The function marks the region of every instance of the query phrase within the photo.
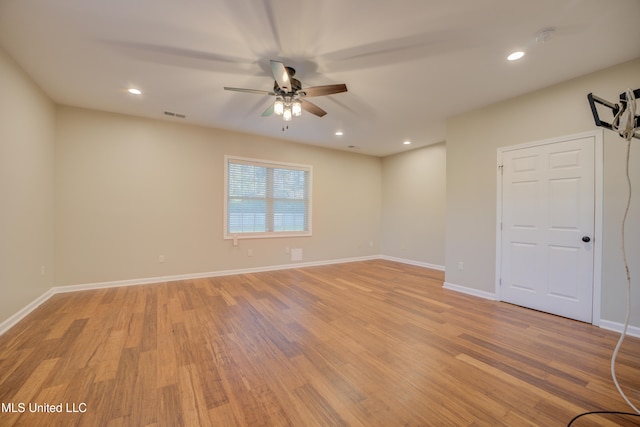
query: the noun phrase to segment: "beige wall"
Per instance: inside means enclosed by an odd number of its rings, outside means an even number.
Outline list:
[[[496,149],[501,147],[595,129],[585,97],[591,91],[612,101],[625,87],[640,88],[640,59],[530,94],[458,116],[448,121],[448,142],[381,159],[230,132],[54,105],[5,54],[0,50],[0,118],[0,252],[0,323],[55,286],[265,267],[290,263],[286,248],[303,248],[305,261],[316,262],[381,254],[446,267],[446,282],[486,292],[495,291]],[[313,237],[241,240],[237,247],[222,239],[223,156],[228,154],[314,165]],[[620,323],[624,317],[625,282],[620,251],[619,227],[626,195],[623,170],[624,143],[608,130],[605,134],[602,318]],[[640,325],[638,286],[640,247],[639,200],[635,197],[627,230],[629,255],[634,280],[634,325]],[[640,156],[637,149],[631,152],[632,181],[639,184]],[[457,270],[458,261],[464,262],[465,270]],[[412,197],[412,191],[423,196],[417,200]],[[158,263],[161,254],[167,261]]]
[[[444,143],[430,146],[386,157],[382,161],[383,184],[382,189],[382,206],[381,251],[382,255],[413,261],[431,266],[444,267],[445,261],[445,230],[446,178],[446,147]]]
[[[47,291],[53,284],[54,256],[53,252],[54,236],[53,216],[54,140],[55,106],[0,48],[0,291],[0,322],[4,321]]]
[[[291,263],[287,248],[303,248],[303,263],[377,255],[379,251],[381,196],[381,162],[379,158],[309,146],[237,133],[67,107],[58,107],[56,159],[56,285],[69,285],[283,265]],[[313,165],[313,236],[309,237],[240,240],[236,248],[230,240],[223,240],[223,167],[225,154]],[[165,256],[165,263],[159,263],[159,255]],[[247,256],[250,248],[254,256]]]
[[[486,292],[495,291],[496,205],[497,148],[582,132],[596,129],[586,97],[590,91],[606,99],[615,101],[620,93],[628,88],[640,88],[640,59],[468,113],[447,120],[446,282]],[[604,131],[604,201],[602,303],[601,319],[623,323],[626,310],[626,282],[621,255],[620,223],[626,199],[626,181],[624,175],[625,146],[623,140],[611,131]],[[634,284],[632,325],[640,325],[640,221],[640,197],[635,197],[627,227],[627,242]],[[632,182],[640,189],[640,141],[634,139],[631,155]],[[464,270],[457,270],[457,261],[464,261]]]

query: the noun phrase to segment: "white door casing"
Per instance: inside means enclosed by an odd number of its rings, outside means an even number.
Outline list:
[[[591,323],[598,323],[600,304],[600,269],[601,247],[599,240],[601,228],[601,168],[602,132],[586,133],[500,149],[498,155],[500,170],[498,177],[498,210],[496,292],[499,300]]]

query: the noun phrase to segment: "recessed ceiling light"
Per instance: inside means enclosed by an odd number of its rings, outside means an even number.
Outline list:
[[[130,94],[137,95],[141,95],[142,93],[142,91],[138,89],[134,88],[127,89]]]
[[[525,52],[521,51],[516,51],[508,55],[507,59],[510,61],[514,61],[522,58],[525,54]]]
[[[410,145],[411,143],[411,141],[407,140],[406,140],[402,143],[405,145]]]
[[[341,131],[336,131],[335,134],[337,136],[342,136],[345,134]]]

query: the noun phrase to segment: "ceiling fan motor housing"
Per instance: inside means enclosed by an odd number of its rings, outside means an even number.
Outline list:
[[[273,96],[277,97],[275,102],[266,109],[262,116],[267,118],[275,112],[278,115],[283,115],[287,121],[293,116],[300,116],[302,109],[320,118],[328,113],[321,108],[304,98],[323,96],[347,92],[347,86],[344,84],[336,84],[308,87],[303,89],[301,82],[293,77],[297,71],[294,68],[286,66],[280,61],[270,60],[273,77],[275,78],[272,92],[262,90],[230,87],[224,87],[225,90]],[[285,103],[290,108],[285,110]]]
[[[273,90],[275,94],[282,96],[291,96],[295,95],[298,91],[302,89],[301,83],[299,80],[292,77],[295,73],[294,69],[290,67],[286,67],[289,74],[292,92],[288,92],[284,91],[278,84],[278,82],[274,80],[274,85]]]

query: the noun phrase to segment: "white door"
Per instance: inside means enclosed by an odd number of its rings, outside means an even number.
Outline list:
[[[595,197],[594,162],[595,145],[593,136],[574,139],[502,152],[502,213],[500,295],[503,301],[591,323],[592,319],[594,264],[593,246]]]

